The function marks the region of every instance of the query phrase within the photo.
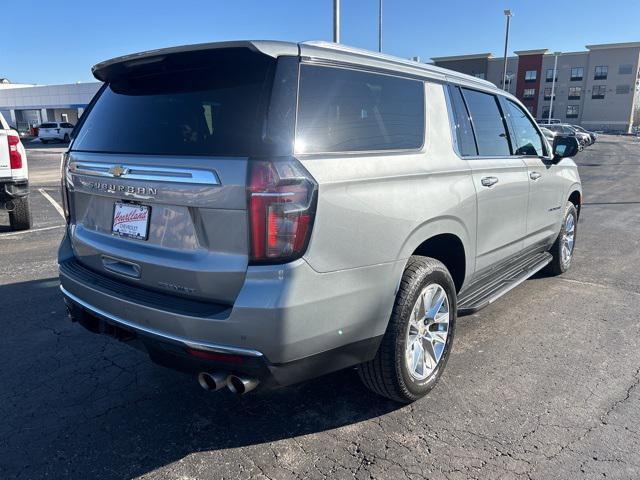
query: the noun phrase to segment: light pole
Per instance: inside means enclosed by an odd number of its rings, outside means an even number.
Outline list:
[[[383,4],[383,0],[379,0],[379,7],[378,36],[378,48],[379,52],[382,52],[382,22]]]
[[[333,43],[340,43],[340,0],[333,0]]]
[[[551,121],[553,104],[555,93],[555,85],[557,73],[557,66],[558,56],[562,53],[560,52],[555,52],[554,55],[555,56],[554,61],[553,77],[552,80],[551,95],[549,111],[548,118],[548,122],[550,125]]]
[[[503,91],[506,87],[506,80],[507,64],[507,60],[508,42],[509,34],[510,20],[513,15],[510,9],[506,9],[508,10],[504,10],[504,14],[506,17],[506,24],[505,45],[504,49],[503,72],[502,81],[503,85]]]

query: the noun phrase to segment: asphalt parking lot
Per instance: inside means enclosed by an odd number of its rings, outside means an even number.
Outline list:
[[[64,222],[57,209],[60,145],[29,146],[34,227],[29,233],[9,233],[6,213],[0,217],[0,478],[147,478],[180,479],[211,478],[308,479],[428,478],[439,479],[486,478],[639,478],[640,470],[640,139],[602,135],[597,143],[577,156],[585,194],[573,268],[561,277],[535,276],[483,311],[459,320],[454,349],[441,383],[424,399],[404,408],[368,393],[352,370],[330,375],[290,388],[257,392],[238,398],[225,391],[214,393],[203,392],[194,378],[152,365],[144,354],[108,338],[93,335],[68,321],[58,287],[55,255]]]

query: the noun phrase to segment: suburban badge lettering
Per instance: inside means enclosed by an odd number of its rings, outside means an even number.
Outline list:
[[[107,183],[95,181],[96,182],[90,182],[86,185],[90,188],[103,191],[114,193],[118,192],[119,193],[131,194],[140,195],[157,195],[157,188],[147,187],[136,187],[128,185],[114,184]]]

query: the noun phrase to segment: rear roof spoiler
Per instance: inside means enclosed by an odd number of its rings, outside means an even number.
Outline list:
[[[299,49],[298,44],[289,42],[271,41],[230,41],[226,42],[205,43],[151,50],[118,57],[98,63],[92,67],[92,72],[95,78],[104,82],[108,80],[114,72],[121,71],[127,67],[152,63],[159,61],[169,55],[191,52],[201,52],[218,49],[239,48],[246,48],[275,58],[284,55],[288,55],[295,56],[299,54]]]
[[[92,69],[93,75],[99,80],[104,82],[130,67],[158,62],[170,55],[175,54],[194,52],[204,52],[220,49],[243,48],[272,57],[308,55],[312,57],[316,56],[327,59],[340,59],[371,66],[380,66],[427,76],[442,81],[462,82],[466,84],[484,89],[502,91],[491,82],[468,75],[429,64],[422,63],[397,57],[329,42],[313,41],[298,43],[289,42],[262,40],[243,40],[222,42],[196,44],[152,50],[118,57],[96,64]],[[514,98],[506,92],[501,92],[507,96]]]

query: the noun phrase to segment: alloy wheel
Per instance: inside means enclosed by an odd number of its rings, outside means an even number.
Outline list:
[[[412,310],[407,333],[405,352],[405,360],[408,372],[415,380],[422,381],[431,375],[437,367],[444,353],[449,331],[450,309],[448,296],[442,286],[434,283],[423,288]]]
[[[575,220],[574,215],[570,214],[565,218],[564,231],[562,241],[561,256],[562,254],[562,263],[567,264],[570,260],[573,252],[575,237]]]

